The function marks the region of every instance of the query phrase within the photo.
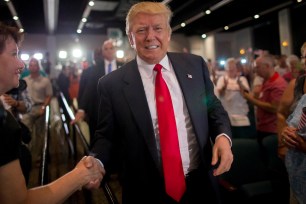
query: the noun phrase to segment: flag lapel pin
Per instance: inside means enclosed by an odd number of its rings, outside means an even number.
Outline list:
[[[187,74],[187,76],[190,80],[191,79],[193,78],[191,74]]]

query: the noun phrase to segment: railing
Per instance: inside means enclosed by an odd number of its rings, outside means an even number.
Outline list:
[[[90,154],[89,145],[84,136],[79,125],[75,123],[70,130],[70,135],[72,135],[72,141],[73,145],[69,145],[69,146],[71,148],[71,152],[73,155],[76,163],[78,157],[77,145],[82,147],[84,152],[84,155],[88,155]],[[66,121],[64,122],[70,124],[67,122],[74,120],[75,118],[74,114],[67,102],[62,92],[60,92],[59,97],[59,103],[62,109],[65,116]],[[110,187],[107,182],[103,182],[102,184],[102,188],[107,199],[109,203],[110,204],[119,204],[119,203]],[[67,125],[68,128],[71,125]],[[78,145],[78,141],[80,141],[79,145]],[[62,118],[63,120],[63,115]]]
[[[39,179],[40,185],[44,185],[48,183],[48,167],[49,149],[49,141],[50,127],[49,129],[50,123],[50,106],[47,106],[45,110],[45,120],[44,127],[45,131],[43,143],[42,155],[41,166],[39,174]]]

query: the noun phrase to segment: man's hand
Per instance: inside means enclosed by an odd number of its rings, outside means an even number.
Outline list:
[[[216,176],[220,175],[230,170],[232,162],[233,162],[233,154],[232,154],[230,142],[228,138],[224,136],[221,136],[217,138],[213,147],[212,163],[210,164],[215,165],[216,165],[220,158],[220,163],[216,170],[215,168],[212,175]]]
[[[91,156],[88,156],[84,159],[82,159],[83,163],[85,166],[87,168],[91,170],[100,172],[102,174],[96,179],[92,180],[85,185],[84,187],[88,189],[95,189],[99,188],[101,182],[105,174],[105,169],[101,165],[95,158]]]
[[[83,111],[78,110],[75,116],[75,119],[71,121],[71,124],[74,124],[80,121],[84,120],[85,116],[85,112]]]

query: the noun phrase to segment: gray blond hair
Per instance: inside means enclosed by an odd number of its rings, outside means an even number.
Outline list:
[[[130,9],[126,17],[126,34],[128,35],[130,31],[134,19],[136,15],[140,13],[153,14],[164,14],[167,19],[168,26],[171,33],[170,20],[171,22],[172,12],[168,6],[163,3],[157,2],[141,2],[133,5]]]

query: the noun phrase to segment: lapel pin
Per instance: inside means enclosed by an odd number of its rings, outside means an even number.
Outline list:
[[[187,74],[187,76],[190,80],[192,77],[192,75],[191,74]]]

